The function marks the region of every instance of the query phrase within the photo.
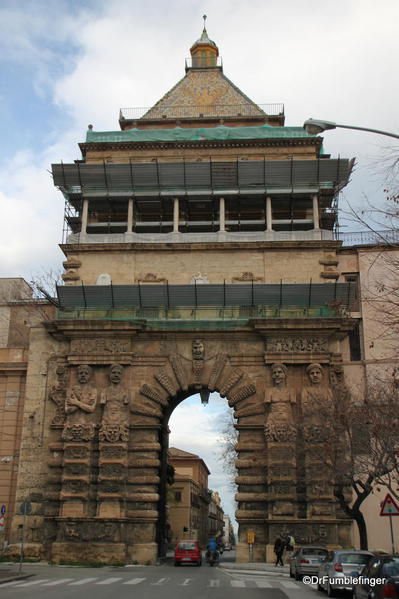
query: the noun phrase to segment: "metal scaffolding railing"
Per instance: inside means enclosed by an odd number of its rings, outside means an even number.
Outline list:
[[[344,246],[369,245],[399,245],[399,229],[394,229],[390,230],[370,231],[348,232],[335,232],[335,239],[342,241]]]

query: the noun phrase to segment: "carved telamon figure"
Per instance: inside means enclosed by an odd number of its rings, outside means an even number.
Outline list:
[[[89,382],[92,375],[92,370],[90,366],[84,364],[78,366],[77,371],[78,384],[67,389],[65,404],[65,411],[67,418],[62,435],[63,439],[71,441],[76,440],[89,440],[94,437],[95,429],[95,425],[91,416],[96,408],[97,400],[97,391]]]
[[[99,437],[101,441],[106,441],[115,442],[120,440],[124,441],[128,440],[128,412],[127,407],[130,400],[130,393],[120,384],[123,376],[123,366],[116,364],[112,364],[109,370],[109,376],[110,384],[101,394],[101,398],[100,402],[104,407]]]
[[[276,363],[271,366],[271,371],[273,387],[266,390],[264,404],[268,411],[265,428],[265,436],[268,441],[290,441],[295,437],[296,431],[292,409],[292,405],[296,403],[296,398],[295,391],[287,387],[287,369],[284,364]]]
[[[301,394],[305,441],[314,442],[323,440],[328,435],[329,425],[329,417],[333,408],[332,399],[332,391],[324,381],[324,374],[323,367],[317,363],[312,363],[306,369],[309,381],[308,385],[304,387]]]

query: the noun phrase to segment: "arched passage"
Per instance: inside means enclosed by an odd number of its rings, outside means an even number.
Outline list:
[[[215,519],[220,517],[221,508],[211,501],[210,489],[217,490],[221,499],[224,513],[230,517],[232,523],[235,523],[233,491],[234,472],[227,476],[220,456],[222,449],[219,441],[222,431],[228,421],[233,425],[232,410],[228,405],[227,400],[215,392],[210,395],[208,400],[209,391],[202,389],[202,398],[196,388],[172,399],[164,412],[164,417],[160,433],[161,457],[157,533],[158,553],[163,557],[167,543],[171,547],[180,538],[193,538],[199,541],[202,546],[206,545],[209,535],[221,534],[220,522]],[[185,474],[179,473],[179,466],[183,468]],[[170,481],[170,475],[175,475],[174,480]],[[171,463],[177,467],[174,473]]]

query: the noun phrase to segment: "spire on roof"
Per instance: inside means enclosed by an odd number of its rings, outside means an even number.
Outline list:
[[[197,68],[212,67],[217,66],[217,58],[219,54],[218,48],[215,42],[210,39],[207,32],[205,23],[208,15],[203,15],[204,25],[201,36],[193,45],[190,50],[192,58],[192,67]]]

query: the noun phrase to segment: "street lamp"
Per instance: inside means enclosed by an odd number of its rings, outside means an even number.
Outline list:
[[[393,133],[371,128],[354,126],[350,125],[344,125],[333,122],[310,118],[304,122],[303,127],[309,135],[316,135],[324,131],[329,129],[342,128],[358,130],[376,133],[379,134],[399,139],[399,135]]]

